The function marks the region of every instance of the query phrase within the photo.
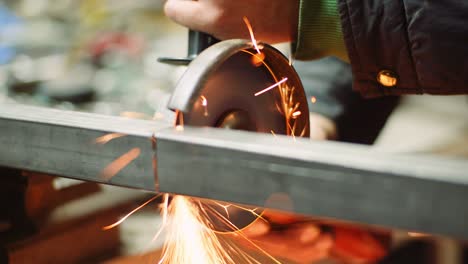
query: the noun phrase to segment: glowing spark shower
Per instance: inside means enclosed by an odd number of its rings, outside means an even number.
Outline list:
[[[158,264],[180,263],[189,264],[195,264],[204,263],[208,264],[221,263],[234,263],[234,262],[222,245],[213,230],[207,227],[203,218],[201,217],[199,209],[187,198],[180,196],[175,196],[172,201],[169,207],[169,213],[172,217],[172,223],[170,223],[170,231],[163,250],[163,256]]]
[[[212,264],[261,263],[263,263],[250,255],[233,240],[232,238],[243,239],[271,262],[279,264],[280,262],[263,250],[257,245],[246,237],[229,219],[218,212],[219,221],[224,221],[232,227],[233,232],[227,234],[214,231],[210,222],[205,214],[213,209],[194,199],[177,195],[173,198],[166,211],[171,221],[163,226],[167,229],[168,236],[163,249],[163,255],[158,264],[178,263],[197,264],[201,263]],[[255,214],[255,209],[251,209],[240,207],[237,207]],[[213,203],[226,209],[227,207],[219,203]],[[233,204],[229,206],[237,206]]]
[[[300,136],[301,137],[305,135],[307,128],[308,124],[305,125],[299,135],[296,134],[297,124],[297,117],[303,114],[299,110],[300,103],[295,101],[295,87],[290,87],[285,84],[279,85],[279,89],[281,97],[281,101],[280,105],[276,105],[279,112],[283,114],[285,118],[287,135],[292,136],[294,141],[296,136]]]

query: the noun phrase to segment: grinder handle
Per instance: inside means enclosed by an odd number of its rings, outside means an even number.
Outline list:
[[[187,57],[181,58],[166,57],[162,57],[158,58],[159,62],[167,64],[180,66],[183,65],[187,65],[194,59],[204,50],[215,43],[220,41],[209,34],[189,29],[188,40],[188,52]]]
[[[189,29],[188,44],[188,54],[186,58],[176,58],[162,57],[158,58],[158,62],[174,65],[187,65],[194,59],[204,50],[215,43],[219,42],[219,40],[210,35],[206,33]],[[196,1],[198,0],[191,0]]]
[[[189,29],[188,50],[188,57],[192,59],[194,58],[205,49],[214,44],[218,42],[219,42],[219,40],[210,35],[206,33]]]

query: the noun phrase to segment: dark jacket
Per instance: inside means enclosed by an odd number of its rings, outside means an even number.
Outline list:
[[[296,61],[294,65],[301,78],[306,94],[308,98],[315,97],[315,101],[308,100],[309,106],[309,111],[320,114],[330,119],[336,124],[338,139],[340,141],[365,144],[372,144],[379,134],[387,119],[397,105],[400,98],[393,96],[378,98],[365,99],[356,92],[352,91],[352,76],[349,64],[331,56],[320,60],[303,62]]]
[[[385,95],[414,94],[468,94],[468,0],[338,0],[338,7],[341,19],[344,38],[353,74],[353,87],[366,97],[373,97]],[[397,85],[386,87],[379,80],[382,74],[395,78]]]

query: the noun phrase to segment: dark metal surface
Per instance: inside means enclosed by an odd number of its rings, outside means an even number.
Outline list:
[[[464,160],[425,156],[414,156],[380,153],[368,147],[349,144],[326,142],[314,142],[304,139],[294,139],[286,137],[235,131],[225,131],[207,128],[187,128],[183,131],[166,131],[158,134],[158,176],[161,191],[233,202],[255,206],[262,206],[291,211],[302,214],[326,217],[451,236],[468,239],[468,208],[466,204],[468,197],[468,162]],[[291,203],[273,202],[269,198],[278,195],[290,199]],[[291,207],[283,205],[292,203]]]
[[[63,111],[12,104],[0,104],[0,166],[22,169],[85,180],[135,188],[151,191],[155,191],[154,177],[152,164],[153,152],[151,139],[154,131],[166,127],[172,127],[171,123],[140,120],[67,111]],[[102,171],[113,161],[134,148],[139,148],[140,154],[137,158],[107,182],[101,175]],[[127,136],[114,139],[104,145],[96,144],[95,140],[99,137],[110,133],[121,133]]]

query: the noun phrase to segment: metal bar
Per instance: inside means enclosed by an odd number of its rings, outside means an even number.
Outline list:
[[[160,132],[157,136],[158,175],[160,191],[220,200],[292,211],[300,214],[339,219],[429,233],[446,235],[468,239],[468,208],[465,203],[468,199],[468,161],[439,157],[401,155],[378,152],[369,147],[341,143],[325,142],[314,142],[304,139],[295,139],[265,134],[256,134],[238,131],[226,131],[215,129],[207,129],[186,128],[183,132],[169,130]],[[269,198],[277,194],[282,194],[276,197],[289,197],[293,207],[285,206],[284,199],[276,202]]]
[[[175,131],[168,122],[148,121],[22,106],[13,104],[0,104],[0,165],[85,180],[155,191],[154,156],[153,141],[156,137],[157,174],[160,191],[268,207],[304,214],[444,235],[468,239],[468,208],[464,205],[468,198],[468,161],[438,157],[410,156],[382,153],[365,146],[328,142],[312,142],[308,140],[244,132],[205,128],[201,129],[187,127],[182,131]],[[107,182],[99,175],[107,165],[133,148],[139,148],[141,153],[136,159]],[[95,144],[95,139],[109,133],[121,133],[127,136],[115,139],[104,145]],[[283,203],[265,202],[275,194],[287,195],[292,202],[293,207],[285,207]]]
[[[79,179],[153,191],[155,191],[154,175],[152,161],[154,154],[151,140],[154,132],[163,128],[171,127],[171,123],[129,119],[125,118],[33,107],[14,104],[0,104],[0,166],[22,169]],[[140,153],[138,157],[109,180],[103,178],[101,173],[113,160],[135,148],[139,148]],[[95,143],[96,138],[111,133],[119,133],[127,135],[115,139],[103,145]]]

